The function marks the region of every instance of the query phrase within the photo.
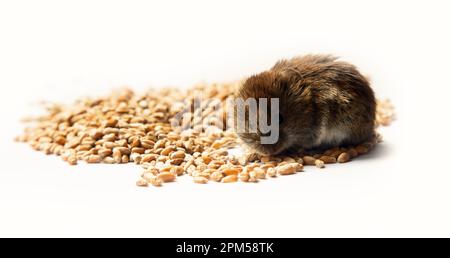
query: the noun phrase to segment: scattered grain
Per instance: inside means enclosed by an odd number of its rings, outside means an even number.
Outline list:
[[[202,117],[218,115],[214,122],[226,122],[226,112],[223,108],[215,109],[209,104],[196,107],[185,114],[188,122],[192,129],[180,131],[172,127],[172,123],[179,112],[185,108],[179,101],[193,102],[196,97],[195,91],[199,90],[211,98],[217,98],[224,102],[228,96],[232,97],[239,83],[202,85],[183,93],[178,90],[164,89],[158,92],[151,92],[138,96],[130,89],[114,92],[109,96],[92,100],[83,100],[68,106],[55,105],[47,114],[37,119],[28,119],[33,125],[26,129],[24,133],[15,139],[20,142],[28,142],[33,149],[49,154],[61,155],[62,159],[72,165],[76,165],[79,160],[94,163],[116,164],[133,162],[142,166],[146,169],[141,179],[135,183],[139,186],[161,186],[163,182],[169,182],[186,173],[194,177],[195,183],[206,183],[210,180],[218,182],[256,182],[267,177],[292,174],[303,170],[303,165],[315,165],[319,167],[338,162],[344,163],[368,152],[382,139],[378,133],[374,139],[360,145],[347,148],[332,148],[321,153],[312,154],[302,150],[290,156],[263,156],[253,153],[237,156],[228,154],[228,148],[238,146],[240,142],[233,130],[206,133],[207,125],[196,121],[196,117]],[[388,101],[377,101],[376,126],[389,125],[394,119],[393,105]]]

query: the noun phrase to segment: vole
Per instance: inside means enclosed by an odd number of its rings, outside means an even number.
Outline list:
[[[376,107],[376,102],[373,91],[367,78],[362,75],[355,66],[330,55],[307,55],[279,61],[269,70],[249,77],[238,90],[237,97],[246,100],[250,98],[258,99],[263,98],[279,98],[279,137],[275,144],[261,144],[261,133],[238,132],[239,136],[245,144],[257,153],[272,155],[293,152],[301,149],[312,150],[347,145],[356,145],[370,139],[374,136],[374,126]]]

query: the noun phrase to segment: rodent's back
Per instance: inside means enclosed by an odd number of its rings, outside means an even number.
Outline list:
[[[358,71],[356,67],[348,63],[339,61],[333,56],[308,55],[278,62],[271,70],[275,73],[285,77],[288,82],[289,91],[292,96],[287,96],[287,103],[294,102],[305,109],[299,119],[307,120],[315,136],[310,147],[319,147],[323,145],[350,144],[357,144],[373,137],[376,104],[374,94],[367,79]]]

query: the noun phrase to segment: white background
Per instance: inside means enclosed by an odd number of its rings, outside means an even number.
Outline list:
[[[450,4],[446,1],[143,1],[10,1],[0,0],[0,86],[1,90],[0,179],[0,236],[23,236],[164,237],[385,237],[450,236],[450,172],[448,168],[449,58],[450,37],[448,32]],[[71,167],[56,158],[32,151],[29,146],[11,141],[24,127],[18,122],[21,117],[39,111],[37,103],[43,99],[69,103],[81,96],[99,96],[114,88],[128,85],[141,92],[152,86],[174,85],[184,87],[200,81],[223,81],[234,80],[269,68],[277,59],[306,53],[332,53],[358,65],[363,73],[371,77],[378,97],[391,99],[397,108],[398,120],[390,127],[382,129],[386,141],[370,154],[345,165],[328,166],[324,171],[308,167],[305,173],[266,181],[256,184],[193,184],[188,176],[161,188],[137,188],[134,184],[142,169],[133,165],[83,165]]]

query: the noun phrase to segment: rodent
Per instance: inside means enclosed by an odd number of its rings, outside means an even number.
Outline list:
[[[240,139],[255,152],[261,154],[272,155],[293,152],[300,150],[315,150],[338,146],[356,145],[370,139],[374,136],[374,129],[376,106],[376,100],[368,79],[361,74],[355,66],[330,55],[306,55],[278,61],[270,70],[248,77],[238,90],[237,97],[245,100],[249,98],[279,98],[279,137],[277,142],[273,144],[262,144],[260,140],[261,133],[238,132]]]

